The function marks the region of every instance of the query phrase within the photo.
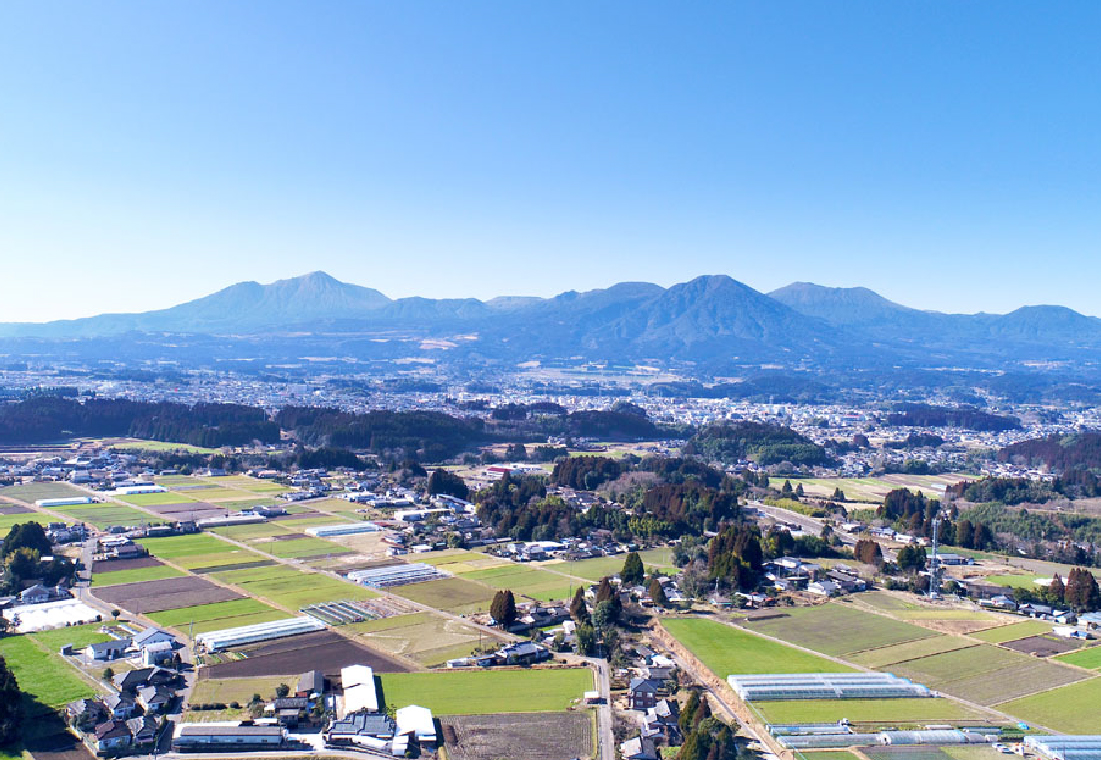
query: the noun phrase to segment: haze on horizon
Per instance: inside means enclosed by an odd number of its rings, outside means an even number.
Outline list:
[[[243,280],[269,282],[315,270],[398,297],[546,296],[642,279],[666,286],[704,274],[727,274],[765,292],[799,279],[831,286],[866,286],[903,305],[949,312],[1007,312],[1026,304],[1055,303],[1097,316],[1101,141],[1101,50],[1094,44],[1101,8],[1085,3],[1060,10],[1022,2],[989,5],[867,2],[838,5],[805,2],[688,8],[627,2],[554,5],[294,2],[9,4],[0,9],[0,302],[0,321],[38,321],[169,307]]]

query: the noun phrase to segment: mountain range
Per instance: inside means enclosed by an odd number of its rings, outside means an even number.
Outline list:
[[[328,347],[354,355],[360,350],[377,356],[380,344],[391,343],[388,356],[447,350],[457,354],[503,359],[586,357],[619,360],[674,360],[712,367],[759,362],[829,366],[894,363],[925,365],[997,366],[1007,361],[1101,361],[1101,320],[1058,306],[1027,306],[1007,314],[951,314],[914,309],[893,302],[866,288],[830,288],[800,281],[766,294],[723,275],[704,276],[666,288],[651,283],[623,282],[605,289],[563,293],[551,298],[505,297],[484,301],[468,299],[389,298],[377,290],[336,280],[322,271],[268,284],[242,282],[178,306],[136,314],[110,314],[48,323],[0,323],[0,338],[10,355],[50,341],[110,341],[129,336],[148,342],[157,336],[188,336],[207,345],[247,340],[253,347],[275,339]]]

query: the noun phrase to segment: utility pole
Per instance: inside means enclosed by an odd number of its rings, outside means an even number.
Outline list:
[[[940,571],[940,566],[938,548],[938,533],[940,521],[939,513],[933,519],[932,552],[932,556],[930,562],[930,584],[928,596],[933,599],[939,598],[939,591],[940,585],[939,581]]]

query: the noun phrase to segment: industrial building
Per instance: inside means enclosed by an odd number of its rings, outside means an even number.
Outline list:
[[[35,504],[40,507],[48,508],[62,506],[89,504],[93,503],[93,498],[85,496],[74,497],[54,498],[37,500]]]
[[[341,669],[341,678],[343,694],[342,716],[360,712],[376,713],[379,709],[378,696],[372,668],[364,665],[351,665]]]
[[[405,564],[351,571],[346,577],[351,581],[375,588],[382,588],[398,586],[450,577],[449,573],[442,571],[434,566],[422,563]]]
[[[113,494],[118,495],[130,495],[160,493],[167,493],[168,489],[162,486],[156,485],[134,485],[132,486],[123,486],[114,489]]]
[[[236,751],[248,747],[278,747],[284,742],[285,730],[277,725],[242,725],[238,723],[200,723],[198,724],[177,724],[173,739],[173,748],[179,751],[199,751],[232,746]]]
[[[379,526],[367,521],[353,523],[322,526],[307,528],[305,531],[308,535],[319,538],[361,534],[366,533],[377,532],[381,530]]]
[[[315,618],[307,616],[293,618],[197,634],[195,638],[195,642],[211,652],[220,651],[236,646],[240,646],[302,633],[325,630],[326,626]]]
[[[933,693],[925,686],[887,673],[851,673],[847,674],[774,674],[729,676],[727,680],[734,691],[745,701],[812,700],[825,699],[870,699],[932,697]]]

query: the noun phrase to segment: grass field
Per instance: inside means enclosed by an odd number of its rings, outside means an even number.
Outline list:
[[[44,526],[56,520],[54,518],[38,513],[25,513],[21,514],[0,514],[0,538],[6,535],[15,524],[22,524],[30,522],[36,522]]]
[[[283,565],[275,565],[266,567],[216,572],[212,576],[221,582],[238,585],[248,593],[292,609],[300,609],[305,606],[322,602],[346,600],[364,600],[378,597],[377,593],[365,587],[319,574],[302,572]]]
[[[259,693],[264,701],[269,701],[275,698],[275,691],[280,684],[287,684],[293,691],[296,685],[297,676],[289,675],[283,676],[234,678],[226,679],[213,679],[199,678],[189,698],[192,704],[209,703],[223,703],[238,702],[243,705],[247,704],[255,693]]]
[[[238,541],[247,542],[262,538],[270,538],[275,536],[286,535],[292,531],[281,527],[273,522],[258,523],[226,526],[213,528],[210,532]]]
[[[752,703],[754,707],[768,723],[783,724],[830,723],[846,718],[852,721],[893,723],[897,722],[916,723],[927,721],[943,721],[977,719],[985,715],[952,700],[943,698],[905,698],[877,700],[807,700]]]
[[[1015,640],[1042,633],[1050,633],[1053,627],[1051,623],[1038,620],[1028,620],[981,631],[970,634],[970,636],[984,642],[997,644]]]
[[[181,571],[166,565],[160,565],[151,567],[95,573],[92,579],[91,587],[100,587],[130,583],[165,579],[185,575]]]
[[[164,523],[164,520],[133,508],[112,503],[100,504],[65,506],[51,508],[52,510],[66,515],[76,520],[88,523],[102,529],[114,525],[135,525]]]
[[[155,556],[169,560],[191,556],[213,554],[231,550],[236,547],[211,535],[203,533],[190,534],[192,535],[151,538],[140,539],[139,543]]]
[[[1003,575],[994,575],[986,576],[985,580],[991,583],[1003,586],[1015,588],[1023,588],[1034,590],[1038,588],[1037,580],[1050,580],[1050,577],[1045,579],[1033,574],[1026,575],[1016,574],[1005,574]]]
[[[595,686],[592,672],[586,668],[546,669],[447,671],[428,673],[384,674],[380,676],[385,703],[392,706],[421,705],[440,715],[512,713],[563,711]]]
[[[846,750],[825,751],[820,750],[816,751],[801,751],[797,754],[805,760],[862,760],[853,753]]]
[[[462,614],[488,610],[494,591],[482,585],[456,577],[390,588],[388,591],[428,606],[458,614]]]
[[[554,569],[594,582],[600,581],[603,577],[616,575],[622,570],[627,554],[610,556],[563,563],[554,565]],[[648,573],[652,569],[665,570],[674,568],[672,557],[672,549],[666,548],[657,548],[640,552],[640,556]]]
[[[981,649],[975,647],[932,655],[905,663],[893,671],[899,674],[929,685],[973,676],[1009,667],[1018,666],[1032,660],[1027,656],[989,645],[979,645]]]
[[[314,537],[306,537],[304,538],[281,541],[269,541],[262,544],[258,543],[249,544],[258,550],[280,558],[299,558],[325,556],[331,554],[349,553],[349,550],[335,543]]]
[[[462,575],[464,579],[477,580],[496,589],[510,589],[516,594],[542,601],[551,601],[569,599],[576,588],[583,584],[560,575],[524,565],[510,564],[510,565],[470,571]],[[443,565],[445,569],[449,566]]]
[[[754,622],[746,627],[826,654],[837,655],[885,646],[934,636],[933,631],[837,603],[830,603],[813,607],[784,610],[790,616]]]
[[[434,552],[417,556],[416,561],[435,566],[452,573],[463,573],[496,567],[514,565],[510,560],[482,553],[459,550],[454,551]]]
[[[906,661],[955,650],[976,646],[975,642],[962,637],[947,636],[934,636],[934,637],[863,651],[846,658],[865,667],[881,668]]]
[[[1101,701],[1101,677],[1087,680],[999,705],[998,709],[1018,717],[1027,722],[1039,724],[1055,731],[1071,734],[1101,734],[1101,711],[1095,708]]]
[[[1070,664],[1087,669],[1101,669],[1101,645],[1088,648],[1057,656],[1055,659],[1061,662]]]
[[[733,674],[802,673],[832,673],[853,672],[852,668],[712,620],[689,618],[671,618],[662,622],[665,628],[720,678]]]
[[[218,602],[159,612],[149,613],[148,617],[160,625],[182,629],[188,627],[191,622],[195,623],[194,632],[199,632],[229,628],[274,620],[284,619],[290,616],[283,612],[254,599],[246,598],[222,602]]]
[[[174,451],[181,451],[199,454],[218,454],[220,449],[205,448],[182,443],[139,440],[141,441],[122,441],[109,443],[109,447],[121,450],[140,450],[169,452]]]
[[[858,478],[792,479],[793,485],[802,484],[806,493],[810,495],[832,497],[835,488],[840,488],[849,500],[873,503],[882,503],[884,496],[891,491],[903,487],[924,492],[926,495],[943,496],[946,486],[965,480],[972,480],[973,476],[958,474],[944,475],[888,475],[878,478]]]
[[[73,626],[36,632],[29,634],[30,637],[51,652],[58,652],[63,645],[72,644],[77,649],[83,648],[93,643],[108,641],[111,637],[99,630],[103,624],[98,623],[79,626]]]
[[[32,504],[38,500],[82,496],[88,496],[88,493],[66,483],[60,482],[34,482],[21,485],[0,488],[0,496],[16,499],[25,503]]]
[[[168,491],[170,492],[148,493],[142,493],[117,496],[122,501],[137,506],[144,506],[168,504],[185,503],[196,501],[197,500],[183,493]]]
[[[60,707],[72,701],[95,695],[95,689],[60,657],[40,645],[30,637],[22,635],[0,637],[0,656],[4,657],[8,667],[14,674],[20,689],[49,707]]]

